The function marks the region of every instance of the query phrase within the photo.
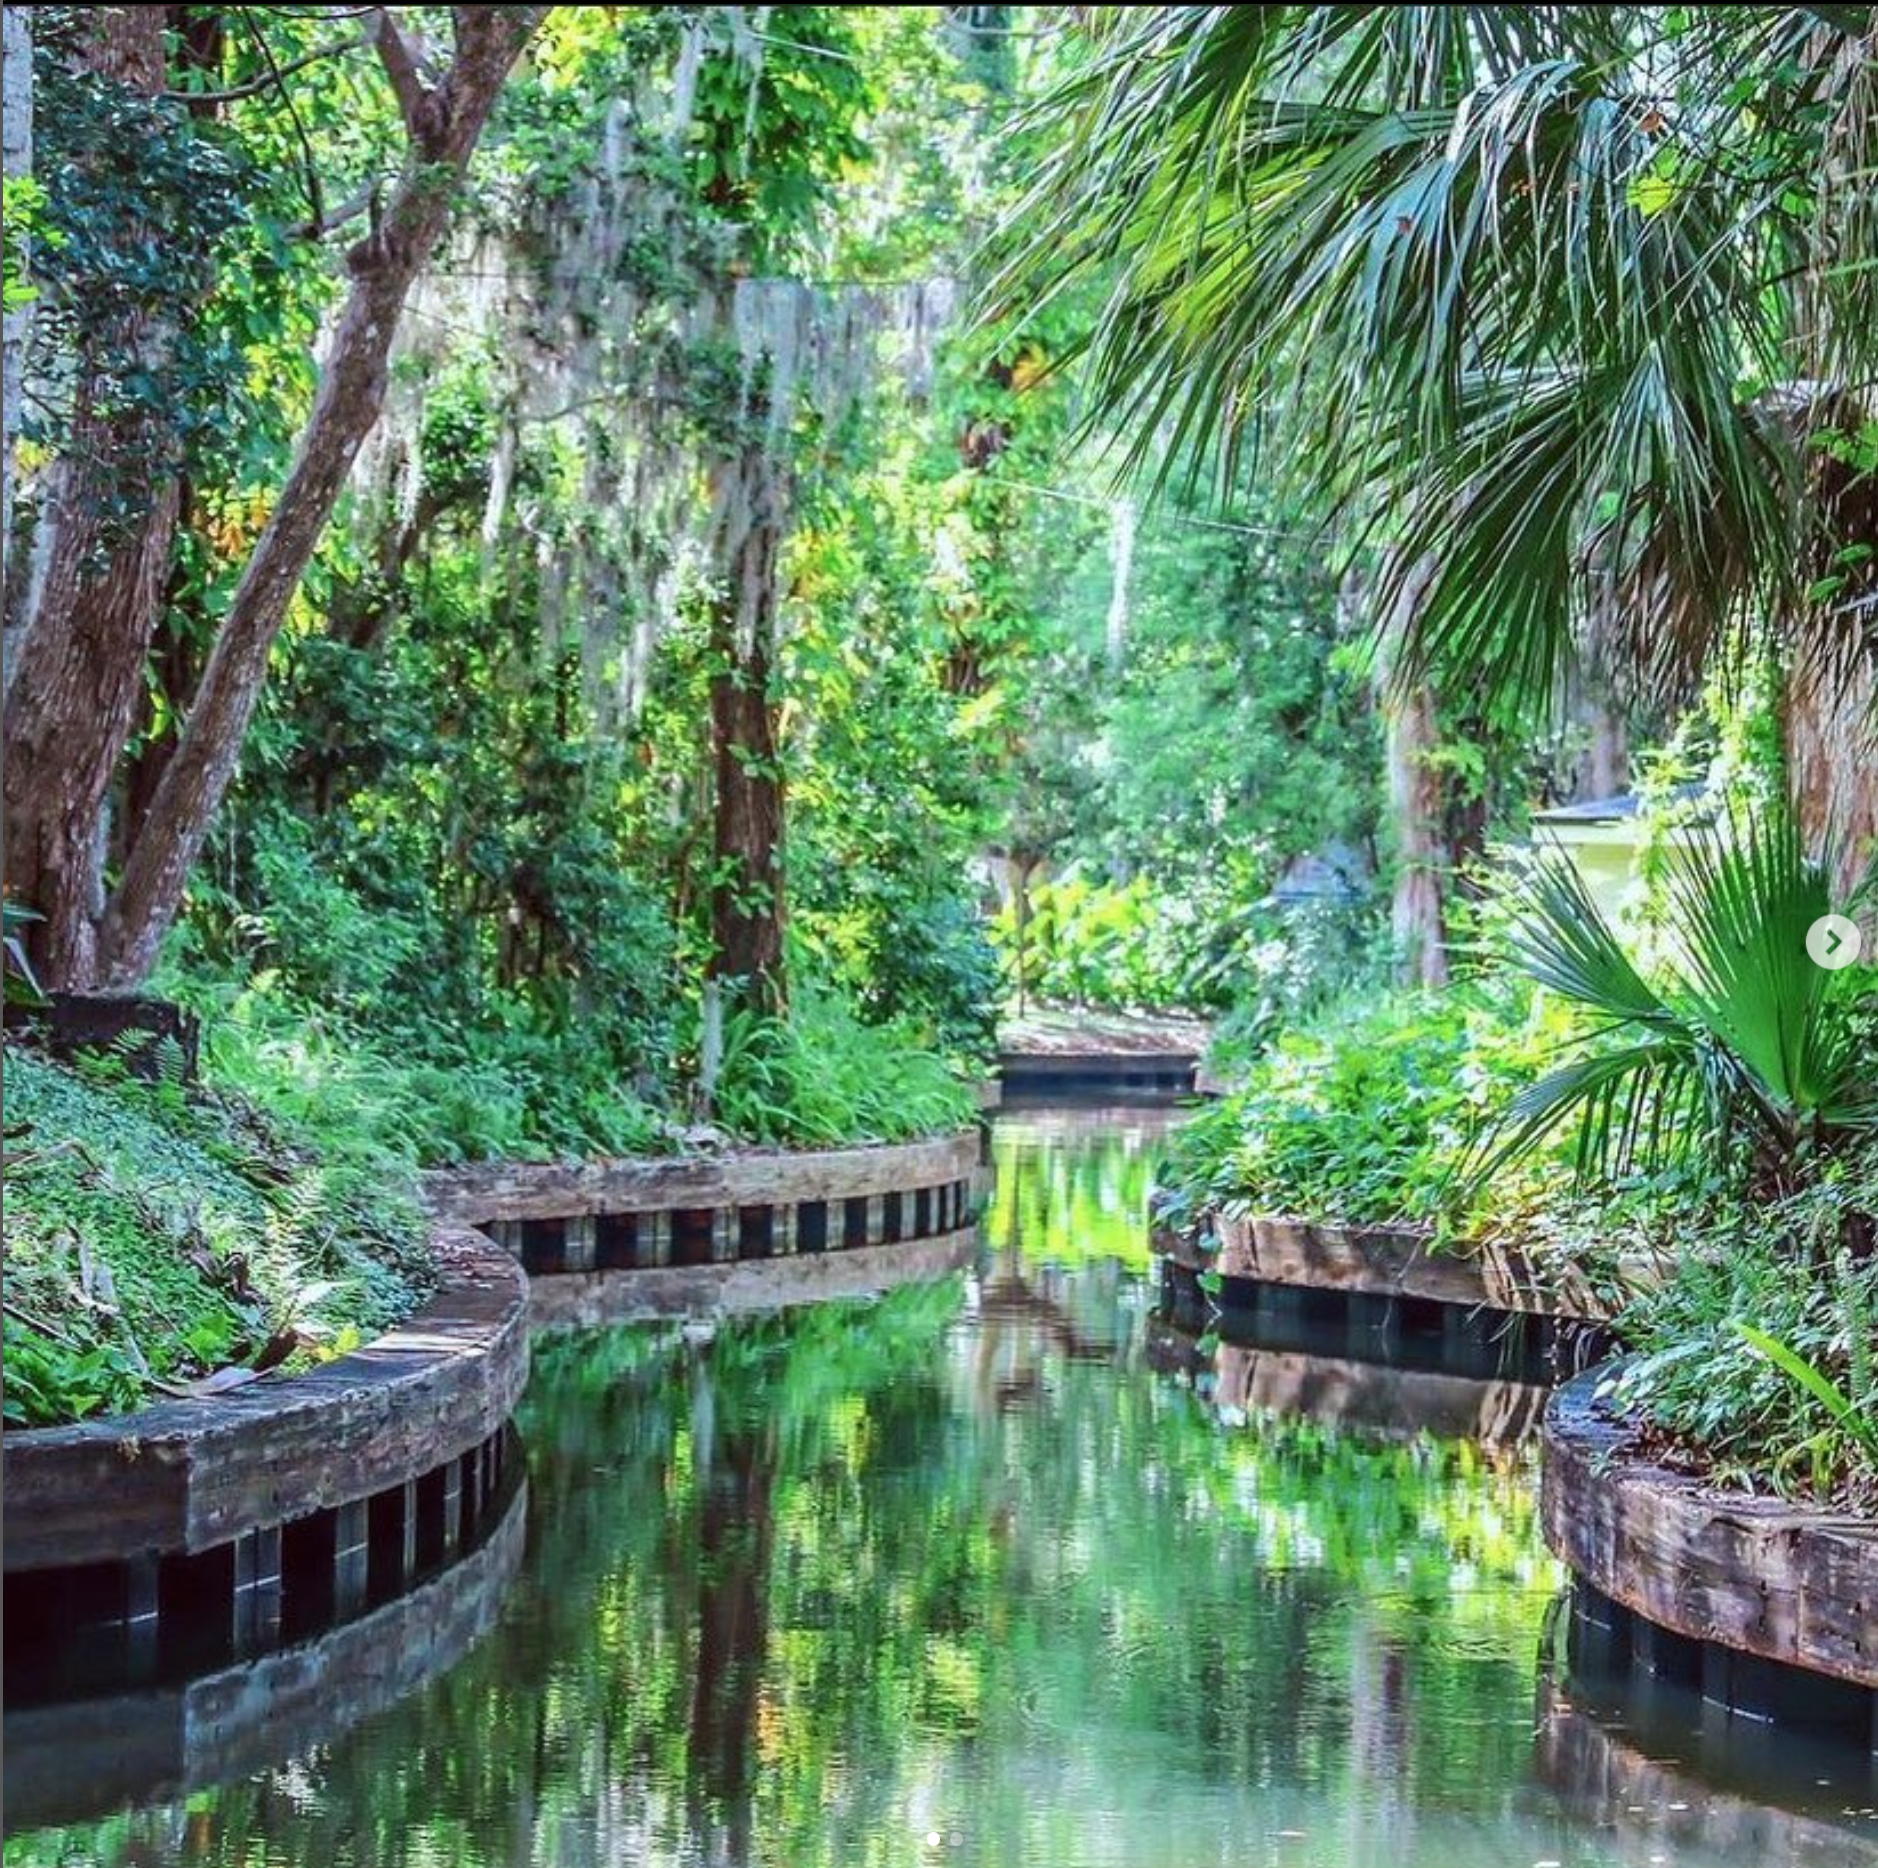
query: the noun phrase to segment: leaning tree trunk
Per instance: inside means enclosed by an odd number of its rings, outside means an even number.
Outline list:
[[[111,782],[142,693],[143,667],[162,597],[179,508],[172,432],[147,404],[113,408],[101,390],[101,346],[157,365],[169,335],[140,313],[126,325],[90,340],[78,360],[78,389],[71,431],[40,523],[50,528],[50,545],[36,603],[10,645],[5,717],[8,754],[4,786],[7,889],[43,917],[31,932],[38,975],[47,986],[82,990],[96,983],[96,926],[101,904],[104,836]],[[148,96],[161,90],[165,80],[164,9],[138,6],[100,9],[85,54],[97,74]]]
[[[771,684],[777,640],[778,566],[784,518],[784,495],[776,466],[760,439],[746,443],[735,460],[721,466],[714,475],[714,556],[719,582],[711,626],[711,707],[714,779],[713,977],[724,980],[745,1004],[770,1012],[786,1003],[784,854],[785,801]]]
[[[271,648],[357,454],[379,415],[386,391],[390,348],[409,289],[445,231],[454,194],[510,69],[546,8],[457,7],[457,51],[446,74],[431,86],[389,12],[379,14],[378,49],[406,124],[408,162],[374,232],[347,256],[353,285],[333,336],[313,408],[292,469],[231,602],[201,677],[187,723],[157,786],[101,930],[100,965],[107,983],[128,988],[146,977],[181,903],[187,878],[233,775],[265,678]]]

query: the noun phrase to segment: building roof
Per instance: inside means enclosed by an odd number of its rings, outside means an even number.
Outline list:
[[[1631,792],[1603,799],[1583,801],[1532,812],[1532,823],[1553,825],[1619,823],[1633,820],[1641,813],[1642,801],[1636,793]],[[1669,796],[1677,802],[1699,798],[1704,788],[1699,784],[1691,783],[1676,787]]]

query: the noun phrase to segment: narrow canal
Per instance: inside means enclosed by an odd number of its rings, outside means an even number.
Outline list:
[[[249,1774],[76,1824],[14,1833],[6,1863],[94,1868],[606,1868],[627,1864],[789,1868],[1647,1868],[1836,1868],[1878,1862],[1870,1767],[1854,1757],[1750,1745],[1758,1782],[1721,1770],[1699,1708],[1659,1700],[1646,1733],[1631,1706],[1600,1707],[1561,1672],[1560,1576],[1539,1540],[1528,1431],[1542,1396],[1513,1369],[1487,1380],[1365,1363],[1348,1346],[1226,1342],[1156,1287],[1145,1207],[1164,1114],[1005,1117],[977,1269],[934,1284],[710,1330],[625,1330],[541,1343],[525,1416],[527,1545],[480,1642],[396,1703],[349,1723],[345,1703],[401,1657],[350,1655],[343,1680],[320,1681],[315,1648],[302,1699],[328,1691],[327,1726]],[[128,1700],[121,1746],[143,1742]]]

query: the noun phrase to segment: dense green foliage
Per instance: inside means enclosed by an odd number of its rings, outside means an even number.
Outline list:
[[[1008,998],[1073,1007],[1231,1010],[1240,1047],[1263,1040],[1279,1020],[1352,988],[1376,970],[1382,944],[1370,906],[1359,899],[1285,905],[1262,891],[1266,876],[1229,872],[1172,887],[1139,873],[1122,885],[1092,882],[1079,873],[1030,886],[1023,901],[1006,902],[989,924]]]
[[[13,1043],[7,1056],[6,1420],[27,1426],[127,1408],[200,1377],[231,1369],[293,1365],[349,1348],[410,1309],[430,1277],[421,1219],[396,1162],[363,1137],[322,1135],[316,1152],[306,1135],[238,1099],[184,1087],[172,1063],[152,1082],[131,1076],[114,1056],[72,1070]]]
[[[1069,69],[1049,102],[1052,137],[1012,231],[1001,290],[1022,297],[1094,278],[1105,295],[1090,350],[1092,401],[1147,464],[1220,473],[1267,439],[1318,503],[1389,535],[1388,601],[1408,594],[1404,657],[1455,697],[1487,688],[1538,715],[1581,656],[1584,631],[1659,698],[1700,668],[1740,653],[1742,620],[1869,675],[1871,407],[1838,385],[1870,382],[1875,338],[1869,20],[1861,8],[1283,6],[1098,8],[1088,57]],[[1851,488],[1830,461],[1857,463]]]
[[[689,130],[674,161],[659,92],[684,35],[647,17],[589,31],[561,18],[488,153],[496,242],[478,264],[507,266],[588,348],[542,359],[570,373],[577,413],[538,421],[503,346],[531,342],[472,281],[433,327],[419,310],[391,415],[390,456],[418,478],[408,493],[367,483],[323,555],[302,625],[288,633],[239,793],[206,868],[172,973],[178,990],[267,1034],[313,1019],[374,1101],[415,1105],[400,1121],[422,1158],[658,1148],[699,1117],[773,1138],[895,1133],[961,1106],[937,1061],[924,1069],[940,1092],[896,1095],[878,1060],[896,1046],[962,1056],[985,1043],[990,975],[974,956],[963,863],[980,818],[948,763],[943,629],[903,627],[916,606],[918,408],[894,405],[873,432],[837,411],[806,411],[796,452],[802,506],[789,548],[790,624],[773,700],[784,726],[792,929],[807,1025],[733,1042],[714,1108],[698,1092],[710,891],[707,583],[680,511],[716,435],[744,420],[731,333],[683,334],[713,297],[724,243],[780,270],[845,239],[876,170],[862,127],[879,122],[887,94],[852,62],[861,26],[896,74],[932,57],[919,36],[835,8],[793,14],[789,45],[759,46],[706,30]],[[596,197],[616,220],[587,228],[620,276],[556,275],[548,232]],[[619,368],[636,394],[680,403],[669,429],[583,401]],[[593,500],[635,472],[661,505],[616,511]],[[480,321],[477,342],[457,342],[461,314]],[[599,132],[623,107],[624,146]],[[658,341],[628,357],[633,331]]]
[[[1377,947],[1373,898],[1393,859],[1383,818],[1380,729],[1358,643],[1302,516],[1267,496],[1246,495],[1224,520],[1088,496],[1109,518],[1040,598],[1024,793],[1005,834],[1013,863],[1039,865],[1021,908],[1014,886],[993,923],[1008,994],[1070,1004],[1221,1009],[1268,996],[1280,974],[1286,999],[1350,984],[1364,950]],[[1319,858],[1330,901],[1289,907],[1278,894],[1291,864]]]
[[[1619,1306],[1619,1327],[1640,1351],[1619,1392],[1657,1430],[1701,1447],[1729,1474],[1823,1494],[1868,1495],[1874,1463],[1871,1280],[1874,1232],[1869,1072],[1877,1007],[1867,969],[1828,973],[1805,958],[1804,930],[1828,905],[1823,873],[1805,858],[1778,799],[1752,804],[1675,798],[1669,844],[1648,867],[1651,886],[1635,917],[1648,940],[1614,931],[1563,858],[1544,858],[1510,880],[1486,920],[1488,963],[1466,987],[1347,1003],[1282,1036],[1250,1063],[1240,1087],[1193,1119],[1172,1149],[1166,1211],[1181,1223],[1209,1210],[1287,1212],[1334,1221],[1427,1223],[1460,1250],[1514,1249],[1571,1289]]]
[[[1514,897],[1507,941],[1529,975],[1587,1014],[1607,1043],[1557,1066],[1523,1093],[1508,1115],[1505,1150],[1514,1154],[1575,1121],[1580,1165],[1612,1175],[1671,1159],[1703,1158],[1718,1169],[1739,1164],[1772,1194],[1820,1177],[1839,1155],[1878,1135],[1878,1088],[1869,1070],[1878,1039],[1878,999],[1863,971],[1829,972],[1809,957],[1808,931],[1832,909],[1825,868],[1807,859],[1796,827],[1778,799],[1686,833],[1667,860],[1662,913],[1668,948],[1649,979],[1593,900],[1577,871],[1563,858],[1540,859]]]
[[[1547,1004],[1510,989],[1382,995],[1342,1006],[1281,1035],[1251,1067],[1243,1084],[1196,1116],[1176,1142],[1177,1179],[1199,1197],[1261,1211],[1301,1213],[1329,1220],[1382,1223],[1450,1218],[1467,1193],[1461,1171],[1484,1129],[1497,1122],[1566,1028]]]
[[[1878,1152],[1869,1148],[1774,1204],[1713,1197],[1679,1214],[1684,1245],[1675,1273],[1661,1288],[1644,1294],[1625,1316],[1625,1333],[1636,1352],[1613,1384],[1619,1400],[1685,1445],[1697,1446],[1725,1480],[1815,1493],[1869,1513],[1878,1507],[1878,1256],[1856,1256],[1843,1243],[1850,1230],[1878,1226]],[[1812,1255],[1816,1268],[1807,1276],[1794,1275],[1796,1250]]]
[[[755,1140],[821,1145],[852,1141],[894,1141],[966,1127],[978,1116],[977,1089],[921,1043],[923,1033],[907,1019],[865,1023],[838,997],[802,993],[785,1019],[740,1009],[728,1021],[715,1102],[719,1114],[732,1133]]]

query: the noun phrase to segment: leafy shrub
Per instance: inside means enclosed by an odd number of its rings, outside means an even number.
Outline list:
[[[1073,876],[1060,881],[1033,884],[1028,891],[1028,918],[1020,931],[1016,901],[1004,907],[992,924],[992,937],[1002,960],[1007,993],[1055,1003],[1167,1009],[1183,1004],[1184,983],[1176,956],[1172,925],[1178,910],[1162,901],[1145,876],[1121,886],[1095,883]]]
[[[1241,1088],[1204,1110],[1178,1132],[1170,1152],[1168,1179],[1184,1207],[1218,1202],[1237,1209],[1295,1212],[1326,1220],[1374,1223],[1427,1221],[1458,1225],[1467,1194],[1459,1171],[1485,1127],[1498,1119],[1569,1025],[1558,1008],[1504,981],[1439,992],[1400,992],[1340,1007],[1276,1039],[1252,1066]]]
[[[927,1032],[927,1041],[943,1050],[989,1057],[995,1048],[996,1015],[1000,991],[999,960],[981,917],[970,902],[948,893],[934,899],[904,902],[890,925],[890,935],[874,954],[858,996],[870,1019],[897,1019]]]
[[[904,1020],[864,1023],[848,1000],[828,988],[799,988],[786,1018],[738,1011],[726,1019],[723,1054],[716,1089],[716,1112],[721,1123],[738,1137],[771,1144],[822,1145],[847,1141],[896,1141],[958,1129],[977,1119],[977,1096],[959,1069],[922,1042],[924,1034]]]
[[[311,1133],[240,1098],[185,1089],[174,1069],[154,1083],[130,1080],[113,1058],[70,1069],[14,1044],[7,1055],[5,1407],[9,1424],[40,1424],[133,1406],[161,1387],[233,1365],[292,1360],[346,1347],[408,1312],[430,1280],[423,1222],[407,1172],[370,1139],[351,1131],[316,1149]]]
[[[1639,1298],[1624,1318],[1624,1333],[1635,1352],[1613,1384],[1616,1403],[1690,1450],[1721,1480],[1838,1500],[1868,1513],[1878,1509],[1878,1257],[1857,1257],[1836,1245],[1849,1216],[1878,1217],[1878,1148],[1840,1163],[1814,1185],[1775,1203],[1712,1200],[1697,1226],[1684,1228],[1685,1251],[1673,1278]],[[1809,1275],[1794,1275],[1814,1246],[1832,1254]]]

